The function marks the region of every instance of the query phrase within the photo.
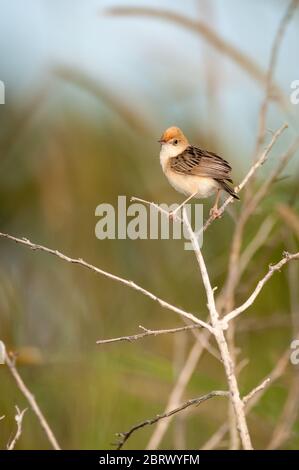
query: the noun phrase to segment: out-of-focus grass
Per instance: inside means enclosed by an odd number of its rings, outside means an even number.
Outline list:
[[[113,441],[115,432],[123,431],[136,422],[162,411],[175,379],[173,360],[175,344],[173,337],[148,338],[141,342],[99,346],[95,345],[96,339],[135,333],[140,324],[152,329],[181,325],[177,317],[137,293],[106,279],[41,253],[35,253],[2,240],[0,246],[1,257],[0,276],[0,325],[1,337],[10,349],[20,351],[19,366],[22,375],[43,409],[63,448],[108,448]],[[182,198],[169,187],[160,169],[156,137],[151,130],[148,136],[139,135],[105,111],[91,114],[66,100],[50,108],[47,99],[40,111],[29,105],[26,115],[17,109],[0,117],[7,127],[1,136],[0,206],[1,230],[51,246],[75,257],[81,257],[103,268],[136,281],[161,296],[205,317],[206,313],[206,300],[192,252],[185,252],[181,241],[119,240],[97,241],[94,232],[96,222],[95,209],[101,201],[116,205],[118,195],[137,196],[150,200],[170,202],[178,202]],[[291,328],[272,329],[239,334],[237,343],[241,348],[241,358],[249,357],[251,363],[240,373],[241,392],[246,393],[270,371],[291,340]],[[224,279],[233,221],[227,213],[221,221],[217,221],[204,236],[204,252],[214,285],[221,286]],[[281,409],[293,371],[288,374],[272,387],[255,410],[250,420],[256,446],[262,447]],[[188,413],[187,438],[189,448],[200,446],[226,418],[226,401],[215,399]],[[289,316],[289,306],[286,273],[282,272],[272,279],[254,305],[245,315],[259,318],[278,313]],[[238,301],[242,300],[252,289],[271,261],[279,259],[285,246],[284,239],[272,236],[252,260],[238,290]],[[0,415],[7,415],[0,425],[0,441],[4,446],[14,425],[14,405],[27,406],[5,368],[0,367]],[[206,352],[185,394],[186,398],[198,396],[212,389],[226,388],[222,366]],[[294,180],[290,179],[275,184],[272,196],[268,197],[248,227],[244,243],[250,240],[267,213],[274,211],[277,201],[288,203],[294,187]],[[29,412],[24,417],[24,430],[17,448],[47,448],[48,444],[33,413]],[[128,449],[145,447],[151,428],[137,433],[128,443]],[[171,429],[163,442],[163,448],[174,446]],[[188,346],[194,341],[192,335],[187,334]],[[230,162],[237,161],[238,155],[231,155]],[[239,206],[235,203],[232,210],[238,214]],[[195,132],[186,124],[186,133]],[[289,448],[296,445],[295,440],[288,443]],[[236,171],[234,177],[237,182],[240,176]],[[213,149],[212,142],[204,143]],[[205,214],[210,208],[206,202]]]

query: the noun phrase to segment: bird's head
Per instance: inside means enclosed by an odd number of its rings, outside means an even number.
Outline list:
[[[167,149],[168,152],[174,155],[176,155],[184,151],[189,144],[187,139],[183,133],[178,127],[172,126],[165,130],[158,142],[160,143],[163,148]]]

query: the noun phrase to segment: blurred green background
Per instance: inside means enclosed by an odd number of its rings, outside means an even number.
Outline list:
[[[219,153],[232,164],[234,181],[239,182],[250,165],[255,143],[263,87],[195,34],[166,21],[135,17],[120,18],[106,15],[105,8],[136,3],[121,1],[52,1],[34,0],[22,1],[3,2],[0,23],[1,80],[5,83],[6,103],[0,106],[0,230],[54,248],[136,282],[165,299],[205,318],[206,300],[193,253],[183,250],[183,241],[163,240],[97,240],[95,236],[95,209],[102,201],[116,205],[118,195],[135,196],[158,202],[180,202],[183,198],[169,186],[160,168],[157,140],[165,128],[174,124],[182,127],[191,142]],[[10,350],[18,352],[19,371],[43,410],[63,449],[111,449],[116,432],[125,431],[133,424],[163,411],[180,367],[194,341],[191,333],[146,338],[138,342],[96,346],[96,339],[138,333],[138,325],[153,329],[169,328],[183,325],[178,317],[142,295],[119,284],[45,254],[34,252],[0,239],[0,337]],[[237,334],[237,346],[241,348],[239,360],[249,357],[249,363],[240,374],[240,391],[246,394],[273,368],[290,343],[294,334],[290,311],[289,270],[285,269],[270,281],[255,304],[237,323],[249,325]],[[200,19],[237,47],[244,51],[266,71],[273,37],[288,2],[271,0],[267,2],[205,1],[148,1],[137,4],[174,10],[195,20]],[[244,247],[248,244],[266,217],[273,214],[275,223],[270,235],[249,265],[237,290],[237,302],[243,301],[266,271],[268,264],[280,259],[283,250],[298,251],[298,239],[293,229],[277,214],[277,204],[283,203],[298,211],[298,152],[283,174],[288,177],[277,182],[246,228]],[[160,448],[199,448],[227,418],[226,400],[215,399],[185,413],[182,427],[174,419]],[[249,424],[256,448],[265,447],[283,407],[291,383],[298,371],[290,365],[283,376],[273,385],[250,414]],[[209,228],[204,237],[204,253],[214,285],[221,287],[226,276],[228,255],[234,224],[242,205],[234,204],[233,209]],[[291,81],[299,78],[298,62],[299,16],[297,11],[284,39],[275,76],[276,82],[288,98]],[[15,428],[14,407],[27,405],[5,366],[0,366],[0,415],[6,415],[0,423],[0,445],[3,449]],[[184,394],[185,400],[213,390],[227,388],[221,364],[205,351]],[[298,131],[299,105],[282,112],[277,105],[271,104],[267,126],[273,130],[288,120],[290,127],[274,150],[269,161],[259,173],[256,187],[275,165],[276,159]],[[47,449],[49,445],[35,416],[29,410],[24,418],[23,433],[17,445],[18,449]],[[127,443],[126,448],[145,448],[153,429],[147,428],[136,433]],[[282,448],[298,448],[299,424],[298,419]],[[212,203],[208,199],[205,203],[205,217]],[[298,279],[298,267],[291,272],[293,279]]]

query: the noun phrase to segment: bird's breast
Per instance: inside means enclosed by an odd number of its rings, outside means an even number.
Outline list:
[[[197,199],[205,198],[211,196],[219,187],[217,181],[212,178],[207,177],[203,177],[191,175],[181,174],[174,172],[170,167],[170,160],[174,155],[170,155],[168,148],[164,145],[161,149],[160,154],[160,161],[163,171],[167,178],[169,182],[177,191],[182,193],[188,196],[197,192]]]
[[[190,175],[184,175],[178,174],[169,170],[165,173],[171,185],[178,191],[188,196],[192,194],[197,193],[195,197],[200,199],[208,197],[215,193],[218,188],[218,183],[214,179],[206,177],[202,177]]]

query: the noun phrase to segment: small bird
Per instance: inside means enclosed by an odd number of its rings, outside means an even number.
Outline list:
[[[203,150],[190,144],[181,130],[177,127],[173,126],[166,130],[158,141],[161,145],[160,156],[160,161],[163,171],[171,185],[178,191],[189,197],[171,214],[172,216],[185,204],[192,198],[207,198],[216,192],[216,199],[214,204],[209,214],[214,218],[220,217],[218,206],[221,190],[225,191],[235,199],[240,199],[234,190],[228,183],[233,183],[231,176],[231,167],[228,162],[214,153],[209,151]]]

